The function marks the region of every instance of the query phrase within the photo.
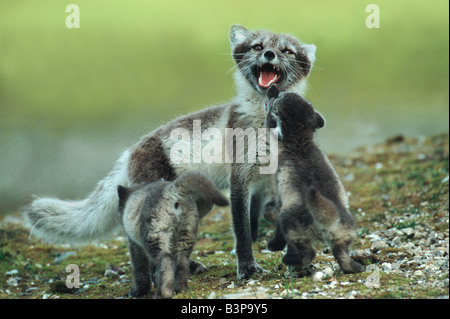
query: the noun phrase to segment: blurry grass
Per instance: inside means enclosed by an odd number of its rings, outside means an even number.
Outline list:
[[[443,100],[448,99],[448,1],[377,1],[381,14],[381,29],[366,29],[364,22],[366,17],[365,6],[361,1],[280,1],[275,4],[270,1],[192,1],[80,1],[81,29],[69,29],[65,28],[65,2],[48,1],[0,1],[0,105],[2,116],[12,120],[41,118],[49,126],[61,129],[78,124],[80,120],[91,125],[118,121],[125,115],[139,111],[152,119],[169,118],[168,114],[182,113],[226,100],[233,96],[232,77],[225,72],[234,66],[228,54],[228,27],[234,23],[241,23],[252,29],[262,28],[294,34],[307,43],[315,43],[318,47],[317,68],[311,76],[311,97],[327,106],[331,97],[322,93],[337,95],[338,100],[347,103],[366,109],[378,104],[390,104],[401,101],[419,104],[429,97],[444,95]]]

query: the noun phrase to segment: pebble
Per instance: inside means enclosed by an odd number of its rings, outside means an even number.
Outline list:
[[[11,286],[16,287],[18,286],[18,282],[23,278],[20,277],[11,277],[6,281],[7,285]]]
[[[226,287],[230,289],[235,288],[235,286],[234,282],[230,282],[232,283]]]
[[[379,272],[376,271],[372,273],[367,277],[365,282],[364,285],[369,288],[380,288],[380,281]]]
[[[59,256],[55,257],[53,262],[54,264],[58,264],[65,260],[71,256],[75,256],[76,254],[76,252],[74,251],[68,251],[60,254]]]
[[[17,269],[13,269],[4,273],[6,274],[4,275],[8,275],[6,276],[11,275],[18,274],[18,270]]]
[[[222,295],[222,299],[268,299],[272,297],[266,293],[267,289],[268,288],[259,287],[256,289],[252,289],[248,288],[244,289],[241,290],[236,293]]]
[[[328,266],[326,267],[325,267],[323,271],[324,271],[325,275],[330,278],[334,275],[334,272],[332,268]]]
[[[316,272],[313,276],[313,280],[314,282],[318,282],[322,281],[323,278],[326,277],[325,273],[324,273],[320,271]]]

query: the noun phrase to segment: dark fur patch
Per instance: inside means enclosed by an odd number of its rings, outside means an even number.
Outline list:
[[[130,192],[127,188],[120,185],[117,188],[118,195],[119,199],[119,210],[122,214],[126,202],[130,193]]]
[[[135,148],[130,156],[129,168],[131,183],[137,183],[152,182],[163,178],[168,181],[172,181],[176,178],[176,174],[170,163],[170,160],[165,153],[163,146],[159,138],[153,136],[145,139]]]
[[[276,121],[283,137],[279,145],[279,170],[277,174],[277,181],[282,180],[282,189],[289,189],[289,195],[280,194],[282,206],[278,217],[275,238],[269,242],[269,250],[279,250],[286,239],[288,250],[282,261],[287,265],[306,266],[315,258],[315,253],[310,243],[311,239],[320,238],[319,234],[326,235],[322,238],[332,237],[333,253],[344,273],[360,272],[364,268],[349,257],[349,247],[354,237],[354,224],[353,219],[346,207],[345,192],[337,174],[325,154],[321,152],[314,142],[313,136],[316,129],[324,126],[324,120],[320,114],[314,111],[313,106],[299,95],[292,93],[278,93],[276,87],[269,89],[268,94],[269,101],[267,106],[269,110],[267,117],[273,117],[268,123]],[[283,208],[284,196],[289,196],[289,206]],[[315,226],[320,223],[320,228]]]

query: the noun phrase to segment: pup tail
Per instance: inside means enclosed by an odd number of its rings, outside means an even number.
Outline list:
[[[218,206],[226,206],[229,204],[227,199],[222,195],[217,187],[213,181],[209,178],[203,174],[198,172],[188,172],[178,177],[174,182],[174,186],[179,190],[179,192],[187,196],[192,196],[197,197]]]
[[[86,199],[78,201],[65,201],[54,198],[37,198],[28,206],[23,210],[31,227],[31,234],[41,238],[48,242],[87,243],[93,240],[101,239],[105,239],[111,236],[120,225],[119,217],[117,213],[118,205],[117,184],[129,184],[127,171],[129,151],[125,151],[116,163],[114,168],[108,176],[99,182],[96,188]]]

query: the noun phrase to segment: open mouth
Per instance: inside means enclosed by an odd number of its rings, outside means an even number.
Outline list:
[[[276,83],[281,79],[281,73],[280,68],[269,63],[265,63],[267,64],[260,65],[258,69],[258,85],[266,90],[271,84]]]

